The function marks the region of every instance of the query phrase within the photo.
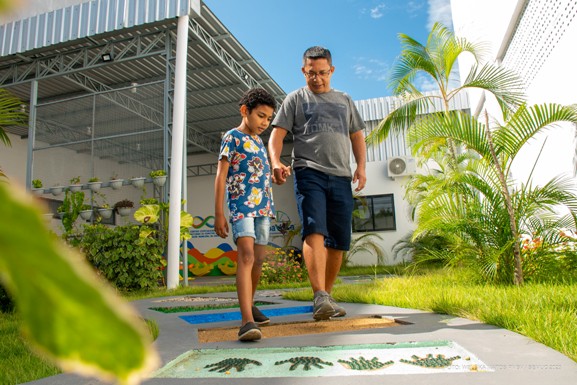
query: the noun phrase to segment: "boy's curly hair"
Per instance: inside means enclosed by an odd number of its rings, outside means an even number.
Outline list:
[[[267,105],[276,110],[276,102],[273,96],[269,92],[264,89],[260,88],[253,88],[245,92],[239,102],[239,106],[245,105],[250,113],[253,109],[260,105]]]

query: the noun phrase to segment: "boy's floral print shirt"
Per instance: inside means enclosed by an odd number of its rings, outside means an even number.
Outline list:
[[[271,185],[271,175],[266,148],[259,136],[252,137],[239,131],[235,128],[227,132],[222,139],[219,160],[226,156],[230,164],[227,177],[228,204],[230,213],[230,221],[233,222],[248,217],[268,216],[274,218],[274,206]]]

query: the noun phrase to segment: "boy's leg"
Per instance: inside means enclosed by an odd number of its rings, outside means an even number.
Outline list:
[[[253,265],[251,279],[252,277],[252,296],[251,298],[253,302],[252,311],[252,315],[255,322],[260,325],[268,324],[271,320],[261,312],[254,304],[254,298],[260,278],[262,270],[262,265],[265,259],[266,255],[266,246],[264,245],[255,244],[255,261]]]
[[[242,319],[242,326],[248,322],[254,322],[251,309],[252,305],[253,291],[252,272],[255,258],[254,251],[254,238],[247,236],[237,238],[237,249],[238,253],[236,278],[237,292]]]

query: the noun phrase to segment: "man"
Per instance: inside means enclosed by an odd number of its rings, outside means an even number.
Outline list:
[[[291,167],[280,163],[284,137],[290,132],[293,136],[292,168],[294,172],[294,185],[299,214],[303,228],[303,254],[314,296],[313,317],[317,321],[346,315],[346,311],[334,301],[330,294],[341,266],[343,253],[350,248],[353,204],[351,180],[357,184],[355,191],[361,191],[366,183],[366,149],[364,137],[365,126],[349,95],[330,88],[330,82],[334,69],[330,50],[316,46],[305,50],[302,70],[307,85],[288,94],[272,123],[274,128],[269,139],[269,150],[274,183],[283,184],[291,173]],[[356,170],[352,173],[350,165],[350,154],[351,146],[356,162]]]

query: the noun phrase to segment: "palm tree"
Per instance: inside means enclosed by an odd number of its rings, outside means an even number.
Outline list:
[[[404,96],[405,103],[386,117],[367,138],[368,143],[377,143],[386,139],[390,133],[408,129],[408,141],[414,151],[439,166],[437,173],[426,176],[417,176],[407,185],[407,195],[414,206],[414,216],[419,220],[413,239],[428,233],[450,235],[454,257],[475,261],[487,275],[502,281],[513,275],[515,284],[523,283],[521,254],[519,246],[519,228],[546,209],[552,210],[558,204],[564,204],[573,212],[573,193],[560,191],[566,181],[562,179],[555,180],[543,188],[533,188],[530,183],[516,190],[513,181],[508,178],[511,164],[521,147],[537,132],[559,121],[575,121],[575,109],[556,105],[527,108],[523,103],[522,81],[514,72],[491,64],[475,64],[460,87],[450,88],[457,58],[462,54],[469,53],[477,60],[481,58],[482,47],[458,38],[441,24],[435,24],[424,46],[404,34],[399,35],[404,48],[392,73],[391,84],[395,94]],[[493,129],[489,125],[489,117],[485,116],[485,124],[461,111],[451,111],[448,104],[458,93],[472,88],[479,89],[494,97],[500,107],[501,118],[506,124]],[[413,83],[417,75],[428,76],[438,87],[436,95],[422,95]],[[441,111],[425,114],[439,100],[442,106]]]
[[[573,106],[564,106],[553,103],[529,107],[523,105],[503,123],[489,129],[487,120],[483,124],[473,117],[454,111],[442,116],[432,116],[423,118],[417,127],[412,127],[408,133],[408,141],[415,152],[441,139],[450,140],[476,156],[468,159],[467,167],[454,173],[450,178],[444,178],[444,188],[428,189],[429,195],[419,201],[418,216],[419,222],[414,238],[426,232],[459,234],[461,245],[460,249],[464,254],[471,253],[487,274],[501,281],[507,281],[513,274],[515,284],[523,284],[522,262],[519,241],[521,232],[532,234],[535,222],[544,223],[546,217],[555,217],[543,231],[549,232],[556,226],[559,233],[563,227],[575,228],[577,215],[577,196],[573,183],[569,178],[557,177],[542,186],[533,186],[531,179],[520,185],[510,178],[512,164],[521,149],[531,138],[561,122],[577,123],[577,108]],[[557,215],[560,205],[568,216]]]
[[[0,88],[0,142],[7,146],[11,146],[10,139],[5,131],[5,127],[16,125],[26,124],[26,113],[22,111],[21,107],[22,103],[21,101],[6,90]],[[0,176],[3,177],[5,176],[0,167]]]
[[[405,34],[399,34],[402,51],[392,70],[389,83],[394,95],[401,96],[405,99],[403,104],[386,117],[367,138],[368,143],[379,143],[385,140],[391,132],[400,132],[418,123],[418,117],[428,112],[435,104],[440,102],[444,112],[448,112],[451,100],[458,94],[469,89],[485,90],[495,97],[504,112],[512,111],[523,102],[523,83],[515,73],[504,68],[490,64],[473,65],[463,85],[454,88],[450,87],[455,83],[457,59],[461,54],[471,54],[477,63],[483,58],[484,44],[473,44],[456,36],[440,23],[435,23],[428,37],[427,44],[423,45]],[[436,86],[436,95],[423,95],[413,83],[418,75],[428,77]]]

